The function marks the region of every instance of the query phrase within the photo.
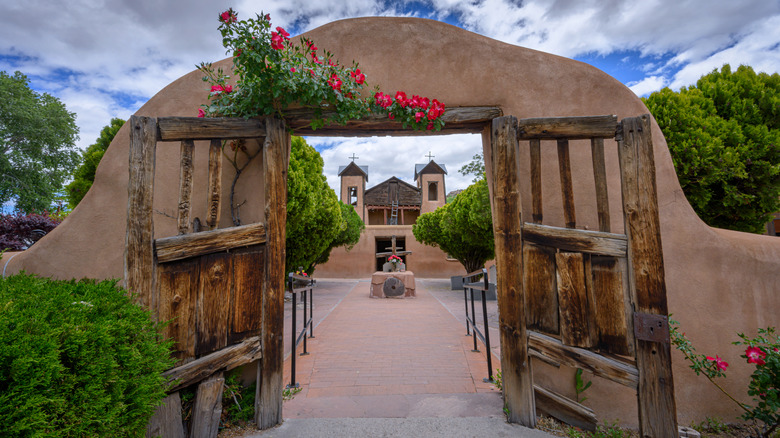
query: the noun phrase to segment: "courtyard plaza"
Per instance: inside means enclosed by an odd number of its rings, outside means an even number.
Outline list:
[[[283,404],[284,423],[279,427],[246,435],[254,437],[321,436],[429,436],[433,437],[498,436],[541,437],[552,436],[540,431],[506,423],[500,390],[493,384],[482,380],[488,376],[484,345],[478,341],[479,352],[473,352],[473,338],[466,335],[463,290],[451,290],[449,279],[416,279],[416,298],[369,299],[369,279],[318,279],[314,294],[314,338],[308,340],[308,355],[300,356],[303,346],[297,348],[296,380],[301,390]],[[500,367],[496,301],[487,301],[494,372]],[[292,301],[285,301],[285,385],[290,384],[291,328]],[[298,326],[301,326],[302,304],[298,303]]]

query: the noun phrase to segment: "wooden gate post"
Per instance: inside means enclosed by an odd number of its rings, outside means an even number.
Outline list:
[[[637,366],[639,373],[638,398],[640,433],[643,437],[678,437],[669,337],[668,332],[666,291],[660,229],[650,115],[644,115],[639,117],[622,119],[622,131],[618,131],[619,147],[619,157],[622,176],[624,210],[626,221],[625,226],[628,242],[630,271],[628,280],[634,284],[636,311],[639,316],[649,315],[662,325],[666,324],[665,338],[662,342],[636,339]]]
[[[126,233],[124,259],[124,271],[125,287],[131,292],[137,294],[137,300],[151,311],[157,318],[157,293],[154,286],[155,282],[154,230],[153,225],[153,201],[156,145],[157,141],[157,119],[148,117],[132,116],[130,120],[131,129],[129,151],[129,171]]]
[[[285,266],[285,234],[287,209],[286,204],[288,154],[291,138],[285,127],[284,122],[269,116],[266,120],[266,136],[263,146],[263,164],[265,199],[265,229],[267,238],[264,258],[265,262],[262,308],[262,357],[258,365],[258,381],[255,408],[255,420],[259,429],[267,429],[282,423],[283,357],[283,341]]]
[[[528,353],[528,342],[526,330],[526,316],[523,287],[521,223],[521,208],[518,181],[519,148],[517,135],[518,121],[513,115],[492,119],[492,143],[493,223],[498,282],[497,287],[499,311],[499,321],[502,351],[501,357],[503,388],[505,405],[508,410],[508,421],[530,427],[536,427],[536,415],[532,375]]]

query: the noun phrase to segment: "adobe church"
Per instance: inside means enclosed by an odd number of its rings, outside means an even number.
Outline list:
[[[419,277],[448,277],[466,273],[460,262],[449,258],[439,249],[416,242],[411,229],[419,216],[445,205],[446,197],[445,177],[447,173],[446,166],[431,160],[427,163],[416,164],[414,170],[413,185],[394,176],[370,188],[366,188],[369,181],[369,166],[360,166],[354,161],[339,167],[340,187],[340,200],[355,207],[357,213],[366,225],[365,229],[358,244],[350,251],[340,248],[334,249],[327,263],[316,267],[316,276],[322,278],[366,278],[376,271],[381,271],[386,258],[375,254],[393,252],[393,236],[395,236],[395,248],[406,265],[406,269],[415,273]]]

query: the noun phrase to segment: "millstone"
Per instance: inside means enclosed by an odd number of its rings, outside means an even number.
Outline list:
[[[405,290],[404,285],[402,281],[396,278],[391,277],[386,279],[383,285],[383,291],[386,297],[395,297],[403,295]]]

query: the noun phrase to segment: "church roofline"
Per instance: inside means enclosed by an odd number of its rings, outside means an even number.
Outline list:
[[[357,165],[354,161],[349,164],[345,166],[339,166],[339,168],[337,176],[341,177],[342,173],[343,173],[349,169],[355,169],[361,173],[365,176],[366,181],[368,181],[368,165],[362,166]]]
[[[414,179],[416,181],[419,175],[423,173],[440,173],[447,174],[446,166],[443,164],[440,165],[433,160],[429,161],[431,162],[419,164],[415,164],[415,168]],[[427,171],[430,166],[431,172]]]

